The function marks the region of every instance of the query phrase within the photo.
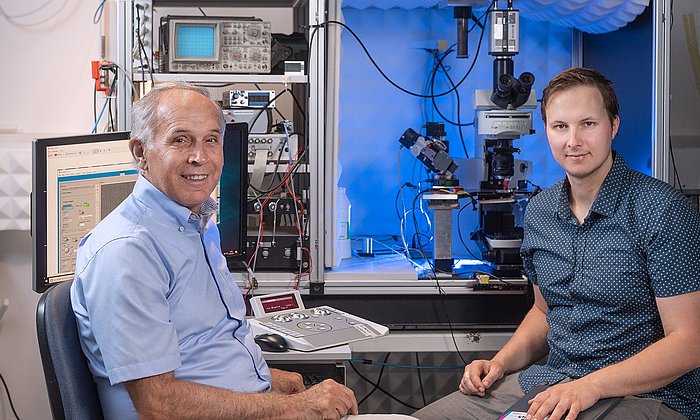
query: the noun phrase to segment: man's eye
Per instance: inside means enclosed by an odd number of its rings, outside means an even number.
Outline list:
[[[565,125],[561,124],[557,124],[552,127],[556,130],[561,130],[565,128]]]

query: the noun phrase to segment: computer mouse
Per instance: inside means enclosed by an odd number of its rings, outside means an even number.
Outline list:
[[[283,352],[287,351],[289,347],[286,339],[282,336],[278,334],[272,333],[264,333],[254,337],[254,341],[258,344],[263,351],[274,352]]]

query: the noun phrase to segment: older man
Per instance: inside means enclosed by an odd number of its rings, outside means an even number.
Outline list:
[[[220,177],[223,165],[222,140],[225,126],[221,110],[205,90],[181,81],[157,86],[133,106],[130,147],[140,171],[133,193],[81,241],[71,297],[83,348],[96,381],[105,416],[109,419],[148,418],[170,419],[177,418],[338,418],[347,414],[357,414],[357,403],[352,390],[331,380],[327,380],[306,390],[299,374],[268,368],[245,320],[245,305],[240,291],[229,273],[219,245],[219,233],[211,217],[218,207],[210,196]]]

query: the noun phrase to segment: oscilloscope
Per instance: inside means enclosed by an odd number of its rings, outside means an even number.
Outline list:
[[[165,72],[182,73],[271,73],[271,23],[253,17],[163,16],[161,20],[160,30],[161,50]]]

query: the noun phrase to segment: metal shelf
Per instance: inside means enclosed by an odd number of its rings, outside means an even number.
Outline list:
[[[260,83],[292,84],[299,83],[307,83],[308,79],[307,75],[282,75],[260,74],[227,74],[199,73],[154,73],[153,78],[156,83],[169,81],[180,80],[196,83]],[[133,74],[133,82],[151,81],[151,77],[149,73],[143,74],[139,72]]]

